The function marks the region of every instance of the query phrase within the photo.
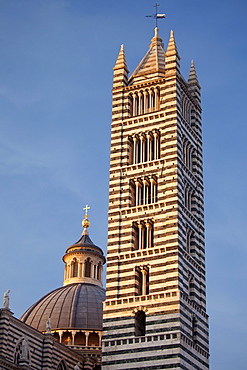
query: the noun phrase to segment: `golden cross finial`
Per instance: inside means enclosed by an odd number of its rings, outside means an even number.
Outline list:
[[[87,205],[86,204],[85,208],[82,209],[85,210],[85,216],[89,214],[88,213],[87,211],[91,208]]]
[[[88,219],[88,213],[87,213],[90,208],[87,204],[85,208],[82,209],[85,210],[84,220],[82,222],[82,226],[84,229],[82,235],[87,235],[88,233],[87,234],[87,229],[90,225],[90,221]]]

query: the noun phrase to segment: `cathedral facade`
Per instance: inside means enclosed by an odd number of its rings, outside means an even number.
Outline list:
[[[9,308],[9,291],[5,293],[3,306],[0,310],[0,370],[51,370],[89,370],[168,369],[205,370],[209,368],[208,323],[206,302],[202,141],[200,87],[193,61],[188,80],[184,79],[180,72],[180,59],[173,33],[165,50],[157,28],[148,51],[130,77],[122,45],[114,69],[113,88],[109,196],[107,268],[106,294],[102,284],[102,272],[105,258],[101,249],[92,242],[87,230],[90,225],[87,214],[88,206],[82,225],[84,229],[79,240],[67,248],[63,258],[65,266],[63,286],[47,294],[31,306],[18,321]]]

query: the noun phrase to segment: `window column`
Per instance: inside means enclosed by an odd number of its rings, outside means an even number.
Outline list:
[[[152,242],[152,231],[153,225],[149,223],[151,222],[146,222],[147,236],[147,248],[148,248],[152,247],[153,243]]]
[[[159,134],[156,130],[154,133],[154,159],[158,159],[159,157]]]
[[[144,240],[143,236],[144,232],[144,227],[142,223],[140,223],[138,224],[139,232],[139,249],[145,249],[143,248],[144,246]]]
[[[137,135],[135,135],[133,139],[134,145],[133,161],[134,164],[138,163],[138,145],[139,139]]]
[[[144,91],[144,113],[147,113],[148,111],[148,97],[149,99],[148,92],[146,91]]]

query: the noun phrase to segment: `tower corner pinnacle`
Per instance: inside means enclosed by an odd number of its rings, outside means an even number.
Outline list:
[[[114,88],[127,85],[128,77],[129,70],[128,69],[126,61],[124,48],[124,44],[122,44],[118,55],[117,60],[113,69],[114,70],[113,87]]]
[[[199,105],[201,104],[200,92],[201,88],[201,87],[199,83],[195,67],[194,60],[192,60],[188,79],[188,89],[190,92],[194,97]]]
[[[172,55],[176,55],[176,56],[180,61],[180,58],[177,48],[175,40],[174,32],[172,29],[170,32],[170,36],[168,44],[165,55],[168,56]]]

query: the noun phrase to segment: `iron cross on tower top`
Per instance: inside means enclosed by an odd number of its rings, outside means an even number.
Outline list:
[[[157,3],[153,6],[157,9],[156,10],[155,14],[151,15],[147,15],[146,17],[150,17],[154,18],[156,23],[156,27],[158,27],[158,19],[160,19],[165,18],[165,14],[159,14],[158,12],[158,8],[159,4]]]

